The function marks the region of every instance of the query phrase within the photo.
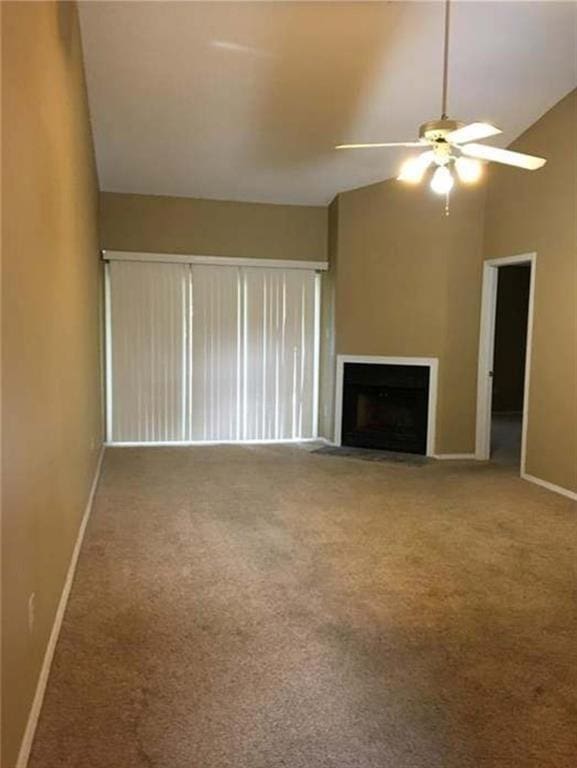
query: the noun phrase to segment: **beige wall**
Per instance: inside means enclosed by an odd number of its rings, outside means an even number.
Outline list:
[[[444,202],[425,186],[409,187],[389,179],[382,183],[344,193],[339,196],[338,253],[338,278],[336,282],[336,346],[338,354],[439,357],[439,391],[436,451],[444,453],[467,453],[474,451],[475,429],[475,397],[482,248],[484,188],[459,190],[452,198],[450,217],[444,216]]]
[[[3,226],[2,389],[3,551],[2,766],[13,768],[26,723],[53,620],[95,470],[101,439],[101,420],[99,366],[99,268],[97,218],[97,188],[87,110],[76,8],[74,4],[3,2],[2,7]],[[34,624],[29,630],[29,596],[35,595]]]
[[[485,258],[495,258],[531,252],[537,253],[533,339],[530,387],[527,456],[527,470],[530,474],[577,492],[577,89],[540,119],[513,145],[514,149],[548,157],[548,162],[540,171],[530,173],[504,168],[491,168],[486,209]]]
[[[101,196],[101,244],[104,249],[174,253],[252,258],[290,259],[319,261],[327,259],[327,208],[321,207],[244,203],[186,198],[126,194],[104,192]]]

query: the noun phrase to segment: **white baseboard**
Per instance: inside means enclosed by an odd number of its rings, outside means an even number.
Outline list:
[[[453,454],[433,454],[432,457],[438,460],[474,460],[477,458],[475,453],[455,453]]]
[[[28,762],[49,676],[51,666],[57,642],[73,581],[77,563],[82,544],[85,531],[91,512],[94,497],[100,476],[104,449],[104,444],[100,452],[91,488],[73,551],[50,635],[46,649],[26,727],[16,763],[15,768],[26,768]]]
[[[575,492],[532,475],[525,472],[521,473],[522,480],[523,479],[542,487],[571,499],[577,501],[577,492]]]

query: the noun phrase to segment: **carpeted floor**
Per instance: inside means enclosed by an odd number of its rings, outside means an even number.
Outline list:
[[[441,462],[419,467],[319,455],[298,447],[220,447],[109,450],[56,654],[29,768],[576,768],[577,757],[577,508],[573,502],[515,478],[510,469],[487,464]]]
[[[506,466],[516,467],[518,473],[521,461],[522,425],[523,413],[493,413],[491,423],[491,458],[492,462]]]

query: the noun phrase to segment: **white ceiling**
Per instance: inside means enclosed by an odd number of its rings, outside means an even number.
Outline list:
[[[100,183],[103,190],[238,200],[326,205],[337,192],[394,176],[407,150],[334,151],[334,143],[407,140],[415,137],[420,123],[440,116],[443,10],[441,2],[102,2],[81,2],[80,15]],[[577,4],[573,2],[460,2],[452,4],[449,115],[465,121],[489,120],[505,131],[494,143],[504,147],[577,84]]]

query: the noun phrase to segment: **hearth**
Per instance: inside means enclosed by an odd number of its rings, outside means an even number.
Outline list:
[[[345,362],[343,373],[343,393],[341,435],[342,445],[380,449],[425,455],[427,451],[427,436],[430,371],[429,366],[417,365],[375,364]]]

